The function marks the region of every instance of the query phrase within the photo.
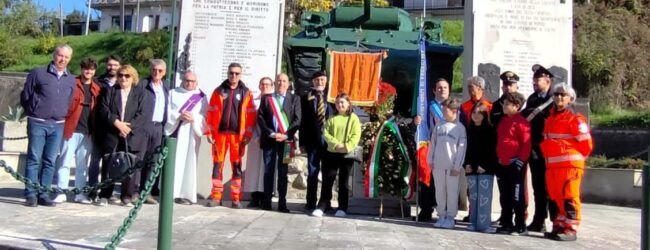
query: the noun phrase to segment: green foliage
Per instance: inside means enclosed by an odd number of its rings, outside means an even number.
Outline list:
[[[2,4],[10,3],[10,8],[3,13],[3,15],[0,19],[0,25],[6,28],[10,35],[15,36],[30,36],[34,37],[40,34],[41,32],[40,28],[37,22],[40,15],[39,8],[31,1],[22,1],[8,2]]]
[[[71,13],[66,16],[65,21],[66,23],[70,23],[81,22],[86,20],[86,15],[84,12],[74,9]]]
[[[23,108],[20,106],[16,106],[18,107],[9,107],[8,109],[8,113],[0,116],[0,121],[7,122],[22,122],[25,120]]]
[[[627,169],[642,169],[648,163],[642,159],[638,159],[626,157],[619,159],[609,159],[602,155],[595,155],[587,158],[586,165],[590,168],[604,168]]]
[[[0,27],[0,69],[13,65],[21,63],[31,52],[29,49],[24,46],[26,39],[22,37],[18,37],[10,35],[6,29]]]
[[[621,110],[617,111],[605,110],[599,110],[603,113],[596,113],[591,115],[590,118],[593,127],[623,128],[650,128],[650,111],[641,111]]]
[[[37,54],[51,54],[54,50],[58,44],[58,40],[56,36],[55,36],[51,33],[49,33],[38,38],[38,42],[36,46],[33,49],[34,53]]]
[[[464,22],[460,20],[443,20],[442,23],[443,32],[442,35],[443,41],[453,45],[463,45],[464,26]],[[454,63],[453,68],[453,79],[451,83],[451,92],[462,92],[463,84],[463,76],[462,67],[463,59],[461,55]]]
[[[574,10],[574,84],[580,96],[589,96],[594,111],[613,107],[613,109],[623,108],[644,109],[650,107],[650,84],[647,80],[650,75],[650,24],[650,1],[628,0],[615,1],[593,0],[591,5],[576,4]]]
[[[167,59],[169,37],[168,33],[161,31],[144,34],[132,33],[92,33],[87,36],[68,36],[59,40],[56,44],[69,44],[73,49],[73,57],[68,67],[74,75],[80,73],[79,63],[83,58],[88,57],[96,59],[99,64],[99,69],[105,68],[105,60],[109,55],[114,54],[122,56],[125,63],[131,64],[137,69],[141,76],[148,75],[148,69],[149,59],[154,58],[158,58]],[[39,54],[33,55],[28,54],[18,61],[14,61],[10,64],[2,65],[2,61],[5,58],[0,54],[0,69],[5,71],[26,72],[35,67],[45,65],[51,61],[51,53]],[[35,50],[35,47],[39,46],[37,39],[22,38],[21,42],[11,44],[16,46],[15,50],[19,49],[26,49],[30,52]],[[10,45],[10,43],[0,47],[0,53],[5,46]],[[103,73],[101,69],[97,74]]]

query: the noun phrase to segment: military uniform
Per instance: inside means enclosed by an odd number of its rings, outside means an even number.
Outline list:
[[[531,172],[531,177],[535,203],[535,210],[533,220],[528,228],[529,231],[546,232],[544,221],[549,215],[552,222],[557,214],[557,209],[553,203],[549,204],[549,200],[547,191],[545,178],[546,174],[546,163],[540,145],[543,139],[544,121],[548,117],[552,102],[550,89],[545,92],[537,91],[529,96],[526,103],[526,108],[522,111],[522,115],[527,118],[531,125],[531,137],[532,149],[529,164]],[[544,77],[553,78],[553,74],[542,66],[536,64],[532,67],[534,79]]]

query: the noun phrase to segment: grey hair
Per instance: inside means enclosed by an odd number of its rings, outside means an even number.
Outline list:
[[[478,76],[474,76],[467,78],[466,83],[469,84],[477,86],[481,89],[485,89],[485,81],[482,77]]]
[[[572,101],[575,101],[576,99],[576,93],[574,89],[566,83],[562,82],[563,83],[559,83],[553,86],[552,93],[565,93],[569,95],[570,96]]]
[[[198,78],[197,74],[194,71],[190,70],[186,70],[186,72],[185,70],[181,76],[181,79],[184,80],[186,80],[185,75],[189,73],[190,73],[197,77]]]
[[[72,47],[67,44],[62,44],[60,45],[59,45],[55,48],[53,54],[51,55],[55,56],[58,50],[61,49],[66,49],[70,51],[72,55],[73,50]]]
[[[155,66],[161,65],[166,68],[166,64],[164,60],[160,59],[152,59],[150,62],[150,66],[151,68]]]

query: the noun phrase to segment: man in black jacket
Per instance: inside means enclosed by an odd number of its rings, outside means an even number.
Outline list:
[[[153,154],[158,147],[162,145],[164,132],[164,125],[166,121],[167,115],[169,84],[163,80],[166,73],[166,64],[164,60],[160,59],[153,59],[150,63],[150,76],[140,82],[139,86],[144,87],[149,99],[152,103],[152,112],[149,116],[149,124],[147,125],[146,150],[146,156]],[[140,180],[138,190],[143,191],[145,184],[157,161],[157,157],[153,157],[151,161],[146,163],[145,167],[140,171],[134,172],[134,179]],[[159,203],[151,196],[158,196],[160,191],[158,187],[160,175],[156,180],[150,196],[146,198],[145,203],[150,204],[155,204]]]
[[[315,210],[317,199],[318,177],[322,162],[322,157],[326,150],[326,144],[323,135],[323,129],[326,119],[332,115],[333,111],[332,107],[327,103],[325,90],[327,86],[327,78],[326,73],[322,71],[318,71],[312,77],[312,90],[305,96],[301,97],[301,103],[302,117],[299,132],[301,151],[307,152],[308,158],[308,166],[307,189],[305,211]]]
[[[98,183],[100,172],[100,162],[105,152],[102,149],[101,143],[103,143],[105,134],[107,129],[105,124],[101,122],[98,122],[93,125],[94,130],[92,139],[93,141],[93,148],[88,170],[88,184],[91,185]],[[121,67],[122,59],[116,55],[109,55],[106,59],[106,72],[97,78],[97,80],[100,84],[100,96],[96,99],[100,100],[117,81],[117,70]],[[96,199],[97,191],[95,191],[88,194],[88,197],[98,203],[100,199]],[[102,180],[108,179],[108,176],[102,176]]]
[[[549,214],[552,222],[557,214],[557,208],[555,208],[553,202],[549,203],[545,180],[545,173],[546,169],[545,162],[540,146],[543,139],[544,121],[548,116],[552,101],[550,90],[553,76],[547,69],[537,64],[532,67],[534,73],[533,80],[534,93],[529,96],[526,103],[526,108],[522,111],[522,115],[531,123],[531,134],[532,150],[529,162],[531,173],[532,185],[534,193],[535,209],[533,220],[529,226],[527,227],[528,231],[539,232],[546,232],[545,221]]]
[[[275,88],[275,93],[262,96],[258,113],[257,119],[261,132],[260,142],[263,153],[265,167],[264,176],[264,197],[262,203],[262,209],[267,210],[271,210],[271,200],[272,196],[276,162],[277,160],[278,176],[278,190],[279,196],[278,211],[285,213],[289,213],[286,202],[286,197],[288,181],[288,167],[286,159],[288,159],[292,148],[290,145],[294,140],[294,136],[300,126],[301,118],[301,111],[300,98],[288,92],[289,82],[287,74],[280,74],[276,77]]]

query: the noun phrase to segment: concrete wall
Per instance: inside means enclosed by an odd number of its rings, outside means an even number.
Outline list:
[[[9,107],[16,107],[20,105],[20,92],[22,91],[25,81],[27,73],[6,73],[2,72],[4,73],[0,73],[0,114],[6,114]]]
[[[594,142],[594,149],[591,155],[605,155],[609,158],[617,158],[629,156],[647,150],[650,145],[650,129],[631,130],[613,129],[592,129],[592,135]],[[644,153],[639,156],[643,159],[647,160],[648,153]]]
[[[599,168],[587,168],[585,173],[581,187],[583,202],[603,204],[608,204],[640,207],[642,202],[641,174],[640,170],[609,169]]]

